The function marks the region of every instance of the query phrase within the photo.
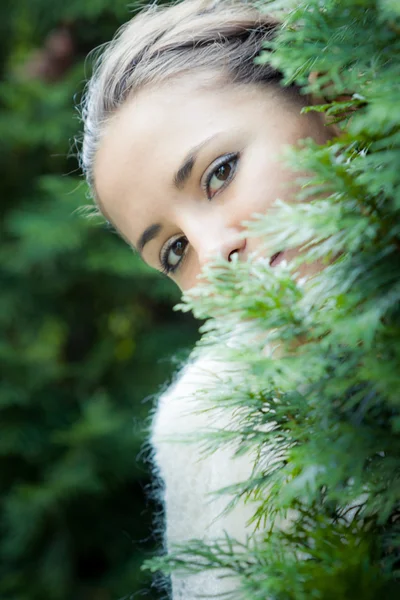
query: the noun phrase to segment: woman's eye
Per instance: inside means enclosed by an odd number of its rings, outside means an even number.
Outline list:
[[[218,192],[229,184],[235,172],[238,161],[238,154],[231,154],[226,156],[221,157],[212,165],[210,170],[206,177],[205,188],[208,198],[210,199]]]
[[[187,237],[181,236],[170,242],[167,245],[162,251],[161,256],[161,263],[163,270],[166,274],[170,273],[176,270],[183,259],[188,243]]]

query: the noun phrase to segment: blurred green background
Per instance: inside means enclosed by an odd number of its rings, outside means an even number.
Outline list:
[[[117,0],[2,0],[0,7],[0,167],[1,171],[0,240],[0,400],[1,422],[0,451],[0,600],[107,600],[123,598],[159,598],[163,595],[150,587],[149,577],[140,571],[140,563],[161,545],[152,525],[159,507],[150,499],[147,453],[144,443],[154,398],[197,337],[197,326],[190,316],[171,311],[180,294],[167,279],[149,270],[119,238],[98,221],[85,219],[77,209],[88,203],[86,187],[78,167],[73,139],[81,130],[77,108],[86,78],[90,75],[90,61],[84,61],[89,51],[111,38],[118,26],[130,17],[140,3]]]

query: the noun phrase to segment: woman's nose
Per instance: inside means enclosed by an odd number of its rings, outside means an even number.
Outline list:
[[[246,239],[241,236],[239,230],[226,230],[228,231],[218,232],[213,235],[210,233],[205,233],[198,242],[198,259],[201,267],[211,260],[218,256],[220,256],[227,261],[231,261],[234,254],[237,253],[239,257],[243,254],[246,247]]]

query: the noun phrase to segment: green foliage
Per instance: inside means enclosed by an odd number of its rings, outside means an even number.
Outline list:
[[[240,576],[240,588],[232,596],[249,600],[272,598],[277,600],[394,598],[399,596],[400,404],[400,310],[400,168],[400,12],[398,3],[373,0],[290,1],[265,3],[268,10],[283,10],[284,29],[260,59],[283,70],[286,84],[293,82],[322,98],[321,105],[307,108],[327,113],[327,119],[340,122],[343,134],[322,147],[307,139],[301,148],[291,149],[286,157],[292,167],[301,172],[298,202],[289,204],[277,200],[274,212],[248,223],[248,234],[264,239],[267,257],[283,249],[302,248],[301,255],[290,263],[270,268],[268,259],[254,257],[245,263],[220,261],[207,268],[208,283],[187,294],[180,308],[207,319],[199,349],[211,345],[223,359],[238,364],[238,374],[206,394],[211,406],[232,408],[231,430],[209,432],[205,437],[209,451],[223,443],[239,442],[239,453],[252,447],[258,457],[251,478],[234,487],[237,495],[258,502],[253,524],[259,528],[244,546],[228,538],[209,544],[195,540],[166,556],[147,562],[144,568],[193,571],[225,567]],[[317,275],[305,281],[297,276],[302,263],[318,261],[324,266]],[[265,531],[266,522],[279,524],[286,517],[286,525]],[[308,84],[309,71],[319,71],[320,77]]]
[[[75,106],[85,80],[84,61],[88,50],[111,38],[114,32],[130,15],[123,2],[54,2],[38,1],[0,4],[2,76],[0,83],[0,160],[2,201],[0,208],[0,420],[0,596],[2,600],[104,600],[138,594],[151,584],[138,567],[154,545],[152,513],[145,491],[150,478],[142,456],[151,403],[142,401],[159,391],[172,370],[170,356],[182,358],[195,336],[194,321],[176,316],[170,309],[179,296],[169,281],[151,273],[131,250],[99,221],[85,219],[80,209],[88,203],[86,187],[80,175],[71,142],[80,127]],[[67,23],[74,45],[70,66],[47,81],[33,70],[32,59],[45,50],[47,36]]]
[[[382,576],[377,563],[368,559],[375,556],[374,544],[367,531],[354,524],[349,537],[349,527],[340,521],[336,521],[334,529],[326,518],[319,515],[315,507],[312,512],[300,511],[301,517],[295,532],[270,533],[259,539],[249,538],[246,543],[233,542],[229,537],[207,544],[199,540],[194,540],[189,549],[184,546],[177,546],[167,565],[162,559],[152,559],[151,570],[163,568],[170,573],[181,567],[191,574],[205,570],[226,569],[240,577],[242,582],[241,597],[262,600],[266,598],[278,598],[284,600],[316,598],[350,600],[360,597],[364,600],[372,600],[378,597],[390,600],[394,589],[387,577]]]

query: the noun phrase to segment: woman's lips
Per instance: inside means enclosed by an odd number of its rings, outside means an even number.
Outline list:
[[[283,259],[283,257],[284,251],[279,251],[272,256],[269,263],[271,267],[273,267],[279,264]]]

